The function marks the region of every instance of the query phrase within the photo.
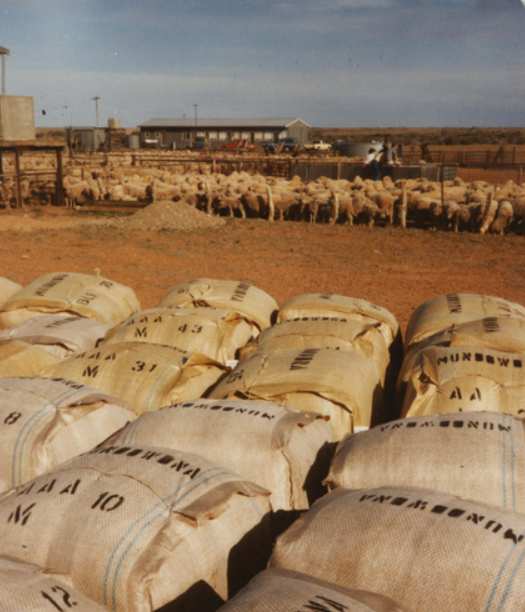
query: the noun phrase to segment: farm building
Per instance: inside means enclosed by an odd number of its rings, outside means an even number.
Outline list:
[[[295,137],[301,146],[307,141],[309,125],[298,118],[259,118],[243,119],[235,118],[201,119],[185,118],[183,119],[152,119],[139,125],[141,146],[155,146],[160,148],[177,149],[195,148],[200,143],[205,143],[208,148],[218,148],[223,144],[238,139],[244,139],[252,142],[257,146],[266,141],[273,141],[283,137]]]

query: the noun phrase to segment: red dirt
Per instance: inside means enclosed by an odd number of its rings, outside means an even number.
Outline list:
[[[232,219],[216,229],[199,229],[189,232],[171,231],[130,231],[106,225],[107,218],[44,206],[36,212],[27,213],[0,211],[0,274],[24,286],[43,274],[62,271],[67,272],[92,273],[98,267],[103,276],[134,288],[143,309],[155,307],[173,286],[187,280],[203,277],[222,279],[250,280],[275,298],[280,305],[293,296],[322,292],[364,298],[388,309],[398,320],[403,331],[413,310],[423,302],[438,295],[455,292],[478,293],[502,297],[525,305],[525,241],[523,236],[484,236],[477,234],[456,234],[426,230],[383,227],[312,225],[306,223]],[[90,219],[97,219],[97,224],[85,224]]]

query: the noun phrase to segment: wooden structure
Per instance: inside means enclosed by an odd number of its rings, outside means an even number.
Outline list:
[[[11,178],[15,180],[17,188],[16,192],[17,208],[24,208],[21,190],[21,182],[25,177],[33,180],[52,177],[55,183],[56,191],[56,204],[62,207],[65,203],[63,180],[63,172],[62,155],[65,144],[40,144],[35,142],[21,141],[0,141],[0,179]],[[22,169],[21,159],[25,153],[34,155],[35,153],[42,154],[50,154],[55,156],[56,160],[56,167],[53,169],[31,170]],[[14,155],[14,171],[8,171],[4,172],[5,160],[8,155]]]

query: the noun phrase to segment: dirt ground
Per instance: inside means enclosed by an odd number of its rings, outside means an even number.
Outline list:
[[[302,222],[268,222],[264,220],[227,219],[223,226],[182,231],[176,229],[155,231],[131,230],[109,226],[110,217],[43,206],[35,212],[26,212],[0,210],[0,275],[24,286],[43,274],[55,272],[93,273],[98,267],[103,276],[134,288],[143,309],[155,307],[173,286],[187,280],[203,277],[221,279],[249,280],[275,298],[280,305],[294,296],[323,292],[362,298],[388,309],[397,319],[404,333],[410,315],[418,305],[438,295],[455,292],[480,293],[502,297],[525,305],[525,237],[516,235],[498,236],[383,227],[312,225]]]

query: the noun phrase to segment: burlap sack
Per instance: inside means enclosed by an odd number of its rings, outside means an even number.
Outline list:
[[[216,280],[203,278],[190,281],[175,286],[158,305],[162,307],[188,307],[203,306],[219,308],[236,312],[245,318],[252,326],[254,335],[258,335],[259,331],[271,325],[272,319],[278,308],[277,302],[263,290],[258,288],[248,281]]]
[[[240,364],[212,390],[208,397],[219,398],[259,399],[274,402],[303,411],[314,412],[329,416],[333,439],[337,441],[355,429],[364,429],[383,421],[383,395],[380,376],[376,366],[373,362],[355,353],[330,349],[306,349],[304,350],[279,350],[256,355]]]
[[[448,347],[477,347],[512,353],[525,354],[525,319],[497,317],[489,317],[454,325],[412,344],[405,355],[400,375],[400,380],[406,380],[412,370],[419,365],[421,351],[429,346]]]
[[[525,414],[525,357],[518,354],[473,347],[455,347],[447,348],[431,346],[422,350],[418,359],[419,365],[413,369],[407,381],[402,408],[402,416],[418,416],[428,414],[486,410],[497,412],[504,412],[517,415]]]
[[[94,387],[124,401],[138,414],[156,409],[180,401],[202,397],[226,370],[223,366],[196,353],[190,353],[173,347],[139,342],[124,342],[94,349],[63,361],[41,371],[41,376],[75,380]]]
[[[438,490],[525,514],[525,420],[513,416],[491,412],[457,413],[408,418],[384,424],[365,432],[347,436],[340,442],[332,462],[327,482],[331,488],[364,489],[385,485],[418,487]]]
[[[37,378],[2,378],[0,382],[0,476],[15,487],[74,457],[95,447],[135,418],[135,414],[120,401],[103,393],[96,389],[70,380]]]
[[[19,291],[0,308],[0,329],[5,329],[19,324],[33,317],[48,314],[64,313],[90,318],[112,326],[122,321],[140,309],[140,305],[132,289],[103,277],[66,272],[43,275]]]
[[[473,610],[513,612],[523,609],[525,598],[525,516],[485,504],[477,503],[436,491],[410,487],[385,487],[363,491],[338,489],[321,499],[277,540],[269,565],[307,573],[351,589],[361,589],[383,594],[411,610],[422,612],[462,612]]]
[[[75,354],[94,348],[110,328],[108,325],[88,318],[64,315],[45,315],[32,318],[18,325],[11,327],[0,332],[0,340],[19,340],[40,347],[62,359],[69,357]]]
[[[224,365],[229,361],[235,359],[237,351],[253,338],[252,329],[243,317],[231,311],[206,307],[184,308],[172,308],[166,307],[143,311],[108,331],[100,346],[130,341],[150,342],[175,347],[187,351],[194,351]]]
[[[19,284],[12,281],[4,277],[0,277],[0,309],[4,303],[22,288]]]
[[[48,575],[45,569],[30,563],[24,563],[14,558],[0,555],[0,611],[5,612],[64,612],[71,610],[78,612],[107,612],[107,610],[89,599],[65,582],[61,576]]]
[[[525,308],[519,304],[501,298],[483,295],[458,293],[440,296],[421,304],[413,313],[410,318],[405,336],[405,347],[408,348],[412,344],[451,326],[489,317],[509,317],[525,320]]]
[[[389,348],[400,335],[399,324],[393,315],[385,309],[372,303],[362,299],[330,294],[312,294],[292,298],[283,304],[277,315],[277,322],[304,317],[312,317],[321,316],[351,318],[373,324],[379,322],[378,329],[382,334]]]
[[[397,394],[401,403],[405,392],[406,384],[413,372],[421,367],[421,352],[429,346],[444,347],[475,347],[520,354],[525,354],[525,319],[497,317],[488,317],[483,319],[479,319],[465,323],[454,325],[412,344],[406,352],[398,379]]]
[[[0,341],[0,378],[6,377],[25,376],[32,377],[39,376],[39,372],[44,368],[51,367],[55,364],[59,363],[61,359],[40,347],[29,344],[25,342],[13,340]]]
[[[390,359],[388,350],[383,336],[379,330],[380,322],[369,323],[349,318],[327,317],[318,317],[291,319],[278,323],[263,331],[258,339],[256,354],[277,350],[301,350],[315,348],[321,348],[350,351],[361,355],[373,361],[376,365],[384,383]]]
[[[203,399],[176,404],[142,416],[113,436],[107,443],[166,446],[184,451],[199,453],[209,460],[220,464],[271,491],[271,502],[273,510],[305,510],[322,491],[321,483],[328,471],[330,457],[329,446],[333,441],[325,418],[315,414],[292,410],[280,405],[260,401]]]
[[[259,574],[233,598],[220,608],[220,612],[292,612],[312,610],[320,612],[401,612],[405,609],[392,600],[381,595],[368,592],[346,589],[336,584],[315,578],[306,574],[275,568],[269,568]]]
[[[97,603],[117,612],[149,612],[177,598],[213,596],[224,600],[262,569],[267,561],[268,547],[265,517],[270,511],[267,492],[262,488],[199,456],[160,447],[103,446],[64,464],[7,494],[0,501],[0,552],[32,562],[67,576],[73,586]]]

